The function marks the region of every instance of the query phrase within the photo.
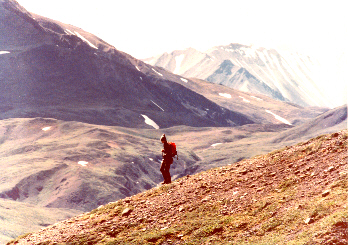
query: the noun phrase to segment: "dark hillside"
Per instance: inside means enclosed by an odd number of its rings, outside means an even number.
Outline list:
[[[202,96],[188,89],[171,79],[158,68],[146,64],[116,49],[99,38],[76,27],[68,25],[29,13],[13,0],[0,0],[0,17],[4,25],[0,25],[1,36],[0,41],[0,81],[2,89],[0,93],[0,119],[15,118],[33,118],[38,117],[53,118],[70,121],[78,121],[102,125],[114,125],[137,128],[147,128],[154,127],[145,121],[145,116],[156,123],[156,127],[164,128],[176,125],[203,126],[233,126],[254,123],[247,116],[221,107]]]

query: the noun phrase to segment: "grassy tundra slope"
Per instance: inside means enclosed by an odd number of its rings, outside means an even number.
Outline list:
[[[0,121],[0,162],[3,172],[0,181],[0,200],[8,204],[1,205],[0,242],[6,242],[24,233],[34,231],[77,214],[94,209],[101,205],[131,196],[154,187],[163,180],[159,169],[161,158],[160,151],[162,147],[159,140],[162,133],[166,133],[170,141],[178,143],[179,159],[170,167],[173,180],[213,168],[224,166],[287,146],[298,143],[299,139],[288,138],[289,132],[301,132],[301,141],[314,137],[312,130],[307,130],[305,124],[294,126],[282,124],[246,125],[238,127],[203,127],[203,128],[180,126],[160,130],[150,129],[135,129],[87,124],[79,122],[66,122],[53,119],[35,118],[37,119],[9,119]],[[345,108],[339,108],[314,119],[317,127],[322,124],[323,130],[315,129],[323,134],[337,131],[346,127],[346,117],[341,119]],[[37,219],[34,214],[41,209],[47,214],[43,215],[39,214]],[[313,129],[309,120],[308,128]],[[11,214],[16,213],[16,218]]]
[[[347,198],[348,185],[347,146],[348,131],[344,130],[337,133],[319,136],[303,143],[281,149],[227,166],[213,169],[195,175],[182,177],[171,184],[153,188],[149,190],[127,198],[101,206],[93,211],[59,223],[34,233],[25,235],[8,244],[16,244],[115,244],[257,244],[346,244],[348,240],[347,229],[348,225]]]

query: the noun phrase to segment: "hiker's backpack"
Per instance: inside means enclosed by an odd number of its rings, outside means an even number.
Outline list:
[[[178,154],[176,148],[176,144],[173,142],[168,142],[168,144],[169,144],[171,148],[172,156],[173,157],[177,156],[177,161],[178,159]]]

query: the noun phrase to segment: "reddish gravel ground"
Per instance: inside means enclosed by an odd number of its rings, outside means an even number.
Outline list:
[[[348,244],[348,207],[348,183],[347,146],[348,130],[332,134],[321,136],[304,143],[289,147],[264,155],[190,176],[184,177],[168,185],[160,186],[128,198],[100,207],[93,211],[56,224],[13,241],[8,244],[205,244],[304,244],[308,245],[319,244]]]

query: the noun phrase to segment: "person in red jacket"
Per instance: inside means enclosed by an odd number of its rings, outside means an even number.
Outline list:
[[[162,183],[163,184],[167,184],[171,183],[171,176],[169,171],[170,167],[170,166],[173,162],[173,154],[172,149],[168,143],[166,138],[165,134],[163,134],[160,139],[163,144],[162,155],[162,160],[160,170],[163,176],[164,180]]]

